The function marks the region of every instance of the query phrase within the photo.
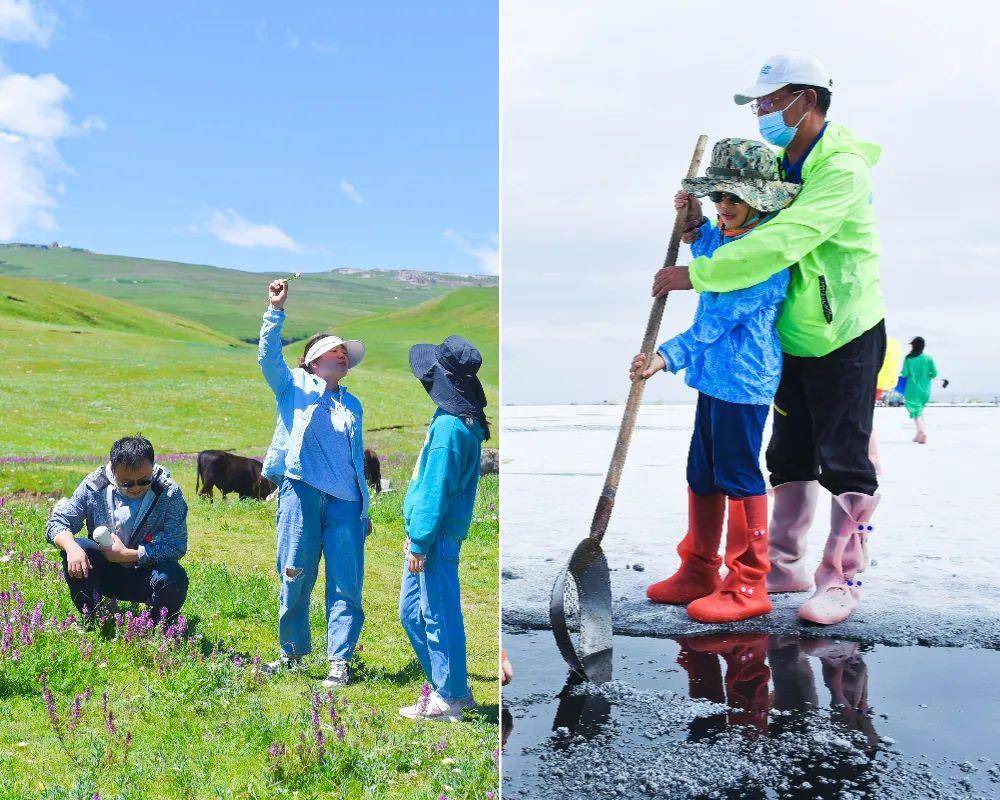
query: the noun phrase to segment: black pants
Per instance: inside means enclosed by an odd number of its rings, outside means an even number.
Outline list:
[[[878,487],[875,469],[867,454],[872,427],[877,376],[885,356],[886,334],[883,320],[862,335],[823,357],[799,357],[785,354],[780,382],[775,398],[772,436],[765,454],[772,487],[791,481],[817,480],[834,495],[851,492],[873,495]]]
[[[101,598],[108,597],[150,605],[155,619],[159,620],[161,609],[166,609],[168,617],[178,613],[186,598],[189,580],[183,567],[177,561],[163,562],[143,567],[132,567],[108,561],[94,540],[80,537],[75,540],[86,552],[91,569],[88,578],[76,578],[68,575],[66,554],[63,552],[63,568],[73,602],[82,613],[85,606],[88,614],[92,613]]]

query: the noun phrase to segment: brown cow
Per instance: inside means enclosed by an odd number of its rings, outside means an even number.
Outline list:
[[[262,475],[262,463],[258,460],[235,455],[228,451],[214,450],[208,450],[198,453],[196,490],[199,495],[213,499],[213,489],[218,488],[224,497],[231,492],[237,492],[241,500],[249,498],[263,500],[276,489],[275,485]]]

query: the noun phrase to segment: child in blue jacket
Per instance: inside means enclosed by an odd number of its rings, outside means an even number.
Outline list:
[[[749,288],[726,293],[702,293],[692,327],[661,345],[646,366],[642,353],[633,358],[631,376],[647,378],[659,371],[686,372],[686,384],[699,391],[687,469],[689,508],[689,529],[677,548],[682,563],[674,575],[649,587],[646,595],[655,602],[686,605],[690,617],[705,622],[733,621],[769,613],[771,608],[765,581],[769,570],[767,496],[759,459],[763,428],[781,375],[782,353],[775,325],[789,282],[788,268]],[[683,240],[691,245],[693,256],[708,256],[728,242],[751,233],[792,201],[799,187],[780,180],[775,155],[761,143],[742,139],[723,139],[715,145],[706,178],[685,179],[674,203],[677,209],[687,208],[688,227]],[[721,581],[719,550],[728,497],[729,514],[725,560],[729,574]],[[716,204],[718,219],[714,224],[703,217],[697,197],[707,196]]]
[[[463,710],[475,706],[467,677],[466,642],[458,573],[460,550],[471,524],[480,471],[482,442],[490,436],[485,414],[486,398],[477,374],[482,362],[480,352],[464,338],[450,335],[441,345],[415,345],[410,352],[410,367],[438,407],[429,426],[426,441],[415,466],[404,502],[404,518],[408,539],[399,605],[400,619],[433,691],[413,705],[399,709],[401,715],[413,719],[460,720]]]

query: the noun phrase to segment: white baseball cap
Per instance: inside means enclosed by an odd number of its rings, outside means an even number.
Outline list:
[[[322,355],[341,345],[345,346],[347,352],[349,368],[354,368],[363,360],[365,353],[365,345],[358,339],[344,340],[332,334],[316,341],[309,349],[304,358],[305,364],[310,364]]]
[[[797,51],[791,51],[775,55],[768,59],[761,69],[756,83],[733,96],[736,104],[743,105],[773,92],[789,84],[800,84],[828,89],[832,91],[832,80],[824,65],[815,56]]]

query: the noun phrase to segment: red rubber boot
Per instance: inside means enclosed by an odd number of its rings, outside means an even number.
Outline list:
[[[677,551],[681,559],[681,566],[671,577],[653,584],[647,588],[647,597],[654,602],[668,604],[683,605],[712,593],[720,583],[719,570],[722,560],[718,553],[720,545],[725,511],[725,496],[721,493],[706,495],[697,495],[688,487],[689,515],[688,531],[677,547]]]
[[[770,567],[768,551],[767,496],[762,495],[730,500],[725,561],[730,573],[712,594],[692,602],[686,609],[692,618],[702,622],[713,623],[736,621],[769,613],[773,609],[767,593],[766,580]]]

